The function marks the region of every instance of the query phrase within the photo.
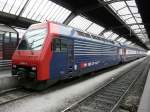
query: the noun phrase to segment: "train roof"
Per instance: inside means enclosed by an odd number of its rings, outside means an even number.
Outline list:
[[[121,46],[125,48],[134,49],[145,51],[147,50],[144,49],[139,47],[128,45],[120,43]]]
[[[84,40],[88,40],[98,42],[105,43],[121,47],[125,47],[133,49],[145,50],[144,49],[137,47],[129,45],[127,45],[120,43],[116,41],[112,41],[104,38],[101,36],[97,35],[87,32],[81,30],[76,28],[73,28],[73,27],[58,23],[51,21],[47,21],[48,24],[50,24],[50,32],[54,34],[59,35],[65,36],[71,38],[78,38]],[[38,24],[41,25],[41,23]]]
[[[53,33],[59,35],[65,36],[73,38],[76,38],[84,40],[88,40],[92,41],[105,43],[117,46],[119,46],[121,45],[117,42],[116,42],[109,40],[105,39],[100,36],[93,34],[77,29],[70,26],[68,26],[66,25],[53,22],[49,22],[50,24],[51,33]]]

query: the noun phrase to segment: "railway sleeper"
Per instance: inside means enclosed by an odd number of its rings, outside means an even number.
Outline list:
[[[110,100],[118,100],[119,98],[120,97],[112,96],[114,97],[110,96],[106,96],[100,95],[97,97],[101,98],[105,99],[103,98]]]
[[[106,90],[104,92],[108,93],[106,92],[119,95],[121,95],[125,92],[121,91],[122,92],[111,90]]]
[[[126,88],[117,88],[109,87],[111,88],[107,88],[110,90],[122,92],[124,92]]]
[[[122,87],[118,86],[120,87],[116,86],[107,87],[110,88],[108,89],[115,88],[116,88],[120,90],[124,90],[128,87]]]
[[[116,101],[111,100],[107,99],[101,99],[103,98],[99,99],[95,99],[95,103],[98,104],[102,105],[100,104],[104,105],[102,104],[108,104],[112,106]]]
[[[124,88],[124,89],[128,88],[129,84],[127,85],[121,85],[117,84],[113,84],[109,87],[112,88],[112,87],[115,88]],[[130,81],[130,83],[131,83],[131,82]]]
[[[81,107],[77,109],[74,111],[73,112],[106,112],[106,109],[104,108],[100,108],[96,107],[96,108],[85,106],[81,106]],[[77,110],[78,111],[76,111],[76,110]]]
[[[110,93],[102,93],[103,96],[109,96],[120,97],[121,95]]]

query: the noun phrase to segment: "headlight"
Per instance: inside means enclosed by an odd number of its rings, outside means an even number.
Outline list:
[[[36,67],[32,67],[33,72],[35,69],[36,71]]]
[[[13,68],[16,68],[16,65],[12,65]]]

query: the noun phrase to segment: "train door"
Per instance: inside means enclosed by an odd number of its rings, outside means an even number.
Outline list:
[[[53,47],[51,48],[53,48],[52,52],[53,52],[52,58],[50,66],[50,69],[51,79],[63,79],[71,76],[69,76],[70,74],[68,73],[71,73],[73,68],[73,47],[72,42],[73,44],[72,40],[61,37],[59,38],[55,38],[52,43]]]
[[[69,40],[68,43],[68,60],[67,58],[68,62],[68,65],[67,63],[68,67],[67,66],[68,70],[67,72],[70,73],[73,71],[74,60],[73,47],[73,41]]]
[[[3,34],[0,34],[0,60],[4,59],[3,58]]]
[[[124,63],[126,60],[126,48],[121,49],[123,50],[123,51],[122,55],[123,53],[122,57]]]
[[[126,55],[126,51],[125,48],[120,48],[119,53],[121,57],[122,62],[126,61],[125,60]]]

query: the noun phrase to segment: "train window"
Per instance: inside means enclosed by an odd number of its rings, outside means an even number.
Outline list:
[[[54,39],[53,44],[53,51],[58,52],[60,52],[61,48],[60,44],[61,46],[60,41],[60,39]]]
[[[20,48],[22,47],[18,47],[19,50],[41,50],[44,43],[44,41],[47,35],[47,29],[45,28],[41,28],[39,29],[33,29],[27,30],[23,37],[25,41],[26,39],[27,43],[26,41],[27,45],[26,43],[27,46],[26,49],[22,49]],[[19,46],[22,44],[22,40],[21,43],[20,42]]]
[[[19,45],[18,48],[20,50],[25,50],[30,48],[28,43],[27,40],[23,39]]]
[[[63,52],[67,52],[67,41],[63,40],[61,40],[61,51]]]
[[[54,39],[53,44],[53,51],[58,52],[67,52],[67,41],[62,39],[63,40],[59,39]]]
[[[3,35],[1,33],[0,35],[0,41],[4,40],[3,39]]]
[[[5,43],[9,43],[10,41],[10,33],[8,32],[3,35],[5,36],[4,41]]]
[[[17,34],[15,33],[11,33],[11,41],[16,42],[17,36]]]
[[[92,36],[94,39],[98,39],[96,36],[92,35]]]

